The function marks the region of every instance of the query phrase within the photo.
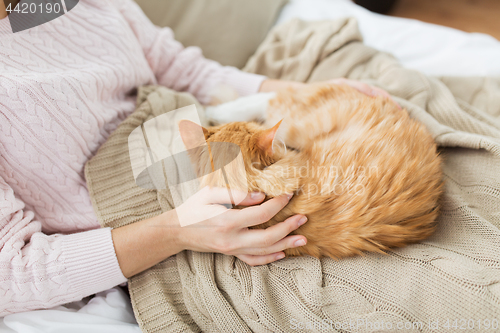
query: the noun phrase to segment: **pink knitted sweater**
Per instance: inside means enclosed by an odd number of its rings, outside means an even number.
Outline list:
[[[135,108],[134,88],[147,84],[159,84],[181,91],[190,91],[202,102],[206,102],[209,90],[220,82],[233,86],[241,96],[256,92],[264,77],[241,72],[235,68],[225,67],[203,58],[200,50],[194,47],[184,48],[174,38],[171,29],[155,27],[132,0],[80,0],[79,4],[65,15],[35,28],[12,34],[8,18],[0,20],[0,316],[15,312],[44,308],[77,300],[125,282],[117,261],[109,228],[100,229],[92,207],[83,174],[84,166],[110,134]]]

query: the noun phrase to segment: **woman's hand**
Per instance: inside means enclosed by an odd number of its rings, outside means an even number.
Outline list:
[[[177,220],[170,223],[179,226],[176,231],[177,241],[181,249],[185,249],[202,252],[216,252],[235,256],[252,266],[266,264],[285,257],[284,249],[305,245],[307,240],[303,235],[287,235],[308,220],[302,215],[295,215],[280,223],[265,229],[249,229],[248,227],[267,222],[289,202],[291,195],[282,195],[263,203],[264,193],[253,193],[249,194],[238,191],[231,191],[232,197],[243,206],[252,206],[241,209],[228,209],[222,205],[231,203],[228,194],[228,190],[224,188],[210,188],[206,187],[187,200],[182,206],[177,208]],[[212,216],[202,221],[202,216]],[[201,222],[191,224],[189,220]]]
[[[347,85],[352,87],[370,97],[383,96],[391,100],[399,106],[392,98],[389,93],[382,89],[377,87],[374,87],[360,81],[343,78],[330,79],[332,80],[322,81],[326,83],[342,85]],[[269,79],[264,80],[258,92],[266,92],[275,91],[286,88],[291,87],[298,89],[307,85],[307,84],[299,82]]]
[[[374,87],[360,81],[343,78],[339,78],[330,80],[324,82],[328,83],[340,85],[347,85],[353,88],[366,95],[373,97],[379,96],[383,96],[389,99],[392,99],[389,93],[382,89],[377,87]]]
[[[117,260],[124,276],[128,278],[149,268],[171,256],[185,250],[205,252],[217,252],[235,256],[252,266],[266,264],[285,257],[284,249],[306,245],[305,236],[297,235],[287,235],[308,220],[302,215],[295,215],[280,223],[265,229],[251,229],[247,227],[267,222],[289,202],[290,197],[285,194],[263,203],[264,197],[262,193],[246,193],[238,191],[231,191],[232,197],[239,205],[250,206],[243,209],[228,209],[223,205],[231,202],[226,188],[204,188],[190,198],[178,208],[148,219],[111,230]]]

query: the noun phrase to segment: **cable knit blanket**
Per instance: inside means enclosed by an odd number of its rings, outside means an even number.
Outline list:
[[[362,80],[387,90],[412,116],[426,125],[441,148],[446,187],[437,232],[425,242],[389,252],[387,255],[373,254],[337,261],[307,257],[289,258],[264,266],[250,267],[232,256],[184,251],[129,280],[130,295],[137,320],[144,332],[244,332],[337,331],[341,332],[402,331],[447,332],[466,328],[471,332],[500,326],[500,78],[431,78],[401,67],[393,57],[363,45],[355,19],[344,19],[333,21],[313,22],[293,21],[273,29],[244,70],[277,78],[309,82],[341,77]],[[144,87],[139,90],[138,108],[112,135],[86,167],[86,177],[96,213],[102,225],[115,227],[146,218],[171,208],[169,192],[141,189],[135,185],[128,159],[127,138],[130,131],[151,117],[196,102],[190,95],[175,93],[163,87]]]

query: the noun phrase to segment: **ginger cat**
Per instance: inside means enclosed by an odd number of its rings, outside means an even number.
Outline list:
[[[393,247],[400,247],[423,240],[433,233],[439,209],[439,199],[442,192],[442,177],[436,144],[424,126],[411,118],[392,101],[381,97],[369,97],[348,86],[314,84],[299,90],[280,91],[267,108],[264,124],[252,122],[235,122],[203,129],[205,139],[212,147],[214,142],[231,142],[240,147],[244,160],[249,191],[263,191],[269,197],[295,192],[289,204],[269,221],[255,228],[266,228],[295,214],[305,214],[309,221],[291,234],[303,234],[308,240],[306,246],[284,250],[287,256],[311,255],[318,258],[329,257],[337,259],[369,252],[382,252]],[[201,126],[185,120],[179,123],[181,136],[200,174],[214,167],[209,155],[195,148],[202,143],[194,141],[190,133]],[[203,186],[225,186],[227,180],[219,172],[203,177]],[[228,172],[229,177],[246,177]]]

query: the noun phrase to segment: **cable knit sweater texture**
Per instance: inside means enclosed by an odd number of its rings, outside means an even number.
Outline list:
[[[0,21],[0,316],[16,312],[49,307],[77,300],[125,282],[116,258],[109,228],[100,229],[90,201],[83,173],[84,165],[119,124],[135,109],[134,89],[146,84],[160,84],[176,90],[191,92],[202,102],[207,102],[209,90],[220,83],[232,86],[243,96],[257,91],[264,77],[239,71],[203,58],[200,49],[193,47],[184,48],[175,40],[171,29],[154,27],[133,0],[82,0],[70,12],[50,22],[12,35],[8,17]]]

